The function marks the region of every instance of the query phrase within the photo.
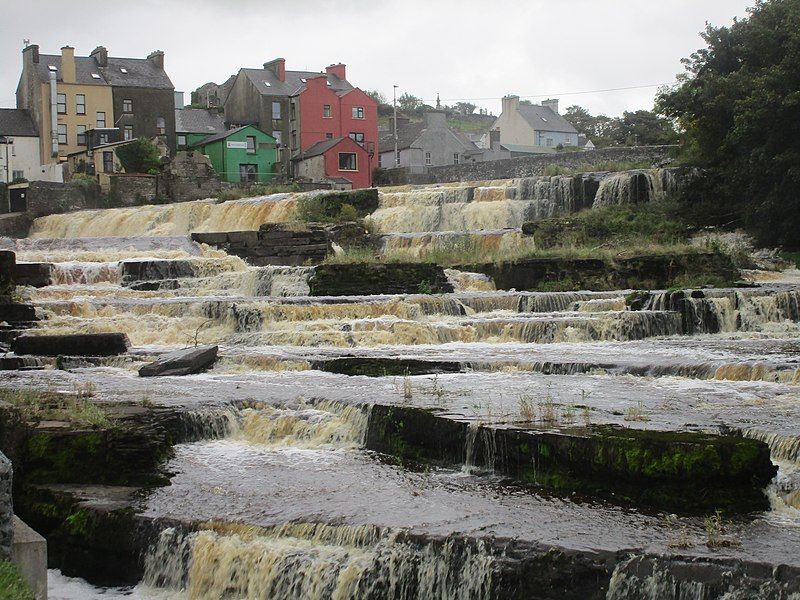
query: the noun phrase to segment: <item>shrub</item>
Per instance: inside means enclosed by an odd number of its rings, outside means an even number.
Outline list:
[[[116,151],[116,155],[120,162],[126,173],[149,173],[153,171],[158,172],[161,162],[161,155],[156,145],[148,139],[144,138],[138,138],[126,144],[119,146]]]
[[[353,191],[326,193],[304,197],[299,200],[297,204],[296,213],[298,220],[308,222],[335,223],[355,220],[366,216],[378,208],[378,193],[376,189],[366,189]]]

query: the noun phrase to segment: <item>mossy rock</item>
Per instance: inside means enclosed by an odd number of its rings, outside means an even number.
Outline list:
[[[461,366],[459,362],[430,361],[411,359],[379,358],[369,357],[343,357],[319,362],[314,364],[314,368],[328,372],[354,376],[359,375],[374,377],[436,374],[443,373],[456,373],[461,371]]]
[[[4,600],[35,600],[35,595],[33,591],[22,578],[16,566],[9,561],[0,561],[0,597]]]
[[[453,292],[453,287],[449,282],[441,266],[428,263],[389,263],[385,264],[363,263],[350,263],[346,264],[325,264],[315,267],[315,272],[308,281],[312,296],[339,296],[362,295],[406,294],[422,293],[432,294]]]

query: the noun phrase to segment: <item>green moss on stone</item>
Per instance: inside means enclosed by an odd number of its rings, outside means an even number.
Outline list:
[[[35,600],[34,592],[30,588],[24,581],[15,565],[9,561],[0,561],[0,597],[4,600]]]

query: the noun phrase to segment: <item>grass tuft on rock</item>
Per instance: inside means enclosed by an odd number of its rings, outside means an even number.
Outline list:
[[[0,597],[4,600],[35,600],[34,592],[29,588],[20,575],[16,566],[9,561],[0,561]]]

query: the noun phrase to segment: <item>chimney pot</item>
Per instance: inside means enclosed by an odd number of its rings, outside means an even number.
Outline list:
[[[519,107],[519,96],[513,95],[508,95],[502,98],[502,112],[515,112]]]
[[[550,109],[557,114],[559,114],[559,99],[550,99],[542,101],[541,105]]]
[[[346,65],[341,63],[336,64],[332,64],[326,67],[326,73],[335,75],[342,80],[346,80]]]
[[[26,46],[23,50],[23,57],[30,57],[31,62],[35,64],[39,64],[39,46],[36,44]]]
[[[263,64],[265,70],[269,70],[273,72],[278,79],[278,80],[283,82],[286,78],[285,73],[285,58],[277,58]]]

